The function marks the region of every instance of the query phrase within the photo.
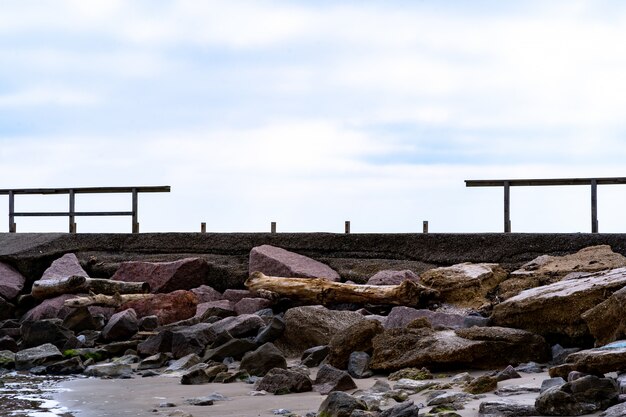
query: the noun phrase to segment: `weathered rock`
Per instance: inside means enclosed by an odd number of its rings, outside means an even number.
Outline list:
[[[626,403],[622,403],[617,405],[616,405],[606,409],[605,411],[600,414],[600,417],[621,417],[626,416]]]
[[[560,377],[553,377],[555,378],[551,378],[543,380],[541,385],[540,390],[541,393],[552,387],[564,385],[566,383],[565,379],[564,379]]]
[[[201,359],[196,353],[191,353],[178,359],[169,364],[169,365],[165,371],[167,373],[177,372],[187,370],[193,366],[201,363]]]
[[[3,336],[5,337],[0,337],[0,351],[6,351],[17,352],[19,349],[17,343],[12,337],[8,336]]]
[[[511,379],[521,378],[521,377],[517,371],[510,365],[503,370],[497,373],[495,376],[498,382]]]
[[[227,300],[216,300],[218,301],[213,301],[201,303],[197,305],[195,316],[198,317],[202,316],[206,317],[211,316],[215,316],[223,318],[236,315],[233,303]]]
[[[496,264],[489,264],[485,263],[479,264],[463,263],[447,267],[435,268],[422,273],[420,279],[423,284],[439,291],[441,299],[446,302],[465,307],[477,308],[488,302],[487,295],[495,289],[507,276],[506,271]]]
[[[151,292],[156,293],[168,293],[180,290],[190,290],[198,287],[204,284],[207,277],[209,267],[205,259],[198,258],[187,258],[171,262],[150,262],[132,261],[122,263],[111,279],[129,282],[147,282],[150,286]]]
[[[130,364],[118,363],[105,363],[101,364],[97,364],[89,366],[85,369],[84,373],[85,375],[103,378],[129,378],[132,374],[132,369]]]
[[[259,329],[265,327],[265,323],[262,318],[254,314],[244,314],[239,316],[227,317],[222,319],[212,324],[213,331],[217,334],[226,331],[233,337],[243,337],[256,335],[258,333]]]
[[[222,298],[231,302],[235,304],[245,298],[250,298],[254,297],[254,293],[248,290],[242,289],[231,289],[229,288],[224,291]]]
[[[387,378],[392,381],[397,381],[401,379],[426,380],[433,379],[432,373],[426,368],[420,368],[422,369],[414,368],[407,368],[391,373]]]
[[[29,348],[34,347],[48,343],[52,344],[59,348],[61,348],[66,345],[67,341],[74,336],[73,332],[62,326],[62,321],[57,319],[48,319],[31,322],[24,322],[21,327],[21,335],[22,339],[21,346],[23,348]]]
[[[564,363],[567,357],[571,354],[577,352],[581,350],[580,348],[563,348],[561,345],[557,344],[552,346],[551,350],[552,356],[551,364],[555,365],[559,365]]]
[[[319,369],[313,386],[314,390],[324,395],[334,391],[345,391],[358,388],[347,372],[338,369],[329,365],[322,365]]]
[[[139,330],[137,314],[134,309],[130,308],[114,314],[102,330],[102,336],[104,340],[109,341],[129,339],[131,337]]]
[[[85,367],[82,361],[78,355],[74,357],[70,358],[63,361],[57,362],[46,367],[46,373],[50,375],[65,375],[80,374],[85,371]]]
[[[15,367],[15,358],[16,356],[14,352],[9,350],[0,350],[0,369],[11,369]]]
[[[108,353],[111,356],[120,356],[129,350],[136,351],[140,340],[129,340],[127,341],[122,341],[112,342],[105,345],[101,346],[101,350]]]
[[[366,410],[367,406],[364,402],[359,400],[344,392],[337,391],[329,394],[319,407],[318,414],[319,417],[350,417],[354,410]]]
[[[181,358],[191,353],[201,355],[208,345],[216,340],[217,336],[210,323],[199,323],[191,326],[183,326],[172,329],[171,344],[171,351],[174,358]]]
[[[211,382],[215,375],[209,376],[206,371],[209,366],[205,363],[201,362],[191,367],[182,375],[181,380],[181,385],[196,385],[205,384]],[[220,364],[223,369],[227,370],[226,365]]]
[[[166,364],[172,357],[170,354],[164,353],[161,352],[143,359],[138,365],[137,370],[157,369],[165,366]]]
[[[39,346],[18,351],[15,355],[15,366],[17,370],[27,370],[36,366],[46,365],[59,360],[64,359],[59,349],[53,344],[48,343]]]
[[[534,405],[522,404],[508,400],[495,400],[493,401],[486,401],[481,403],[479,407],[479,417],[512,417],[533,416],[538,415]]]
[[[527,290],[495,306],[491,319],[494,325],[513,327],[527,330],[545,336],[548,340],[564,344],[586,344],[591,337],[586,322],[581,318],[581,314],[607,299],[611,294],[626,285],[626,268],[620,268],[609,271],[594,274],[581,278],[556,282],[552,284]]]
[[[270,300],[262,298],[244,298],[235,304],[234,308],[235,312],[239,315],[244,314],[252,314],[258,311],[269,307],[272,303]]]
[[[86,271],[82,267],[76,255],[72,253],[68,253],[57,259],[44,271],[41,280],[56,280],[74,275],[89,277]]]
[[[377,321],[365,320],[357,323],[349,327],[342,332],[334,335],[331,339],[329,345],[330,351],[328,357],[328,363],[333,366],[340,369],[346,369],[348,364],[348,360],[351,353],[356,351],[367,352],[372,352],[372,340],[374,336],[382,333],[384,329],[381,323]]]
[[[581,372],[592,374],[603,374],[615,371],[621,371],[626,369],[626,341],[619,341],[599,348],[584,350],[570,354],[566,360],[567,364],[561,365],[568,367],[568,372],[575,370]]]
[[[433,328],[459,328],[464,327],[465,316],[452,313],[437,312],[426,309],[416,309],[404,306],[393,307],[385,322],[385,328],[400,328],[405,327],[410,323],[419,318],[425,318]]]
[[[149,356],[153,355],[159,352],[171,352],[172,348],[172,339],[173,333],[170,329],[165,329],[156,334],[149,337],[145,340],[139,343],[137,347],[137,350],[140,355]]]
[[[156,294],[152,297],[140,300],[131,301],[122,305],[119,310],[122,310],[130,308],[134,309],[138,318],[153,315],[158,316],[160,324],[164,325],[193,317],[196,313],[197,301],[195,294],[189,291],[180,290],[165,294]]]
[[[370,355],[365,352],[356,351],[351,353],[349,357],[347,369],[350,376],[360,379],[363,378],[367,378],[373,375],[372,371],[369,368],[369,363],[371,359]]]
[[[401,403],[387,409],[383,411],[379,414],[379,417],[409,417],[418,416],[419,412],[419,406],[413,403],[413,401],[406,401]]]
[[[473,327],[475,328],[435,332],[429,329],[389,329],[373,339],[374,352],[370,366],[373,370],[385,370],[390,371],[410,367],[424,367],[445,369],[467,367],[487,369],[530,360],[545,360],[548,356],[548,347],[540,336],[520,330],[494,327],[485,328]]]
[[[286,369],[276,368],[271,370],[262,378],[257,387],[257,390],[262,390],[276,394],[283,394],[303,392],[307,392],[312,390],[312,383],[309,377],[300,372],[290,370]]]
[[[152,331],[158,328],[159,326],[159,321],[158,316],[154,315],[149,315],[151,316],[145,316],[139,319],[138,322],[138,326],[140,331]]]
[[[249,274],[258,271],[270,276],[289,277],[316,278],[324,278],[330,281],[339,281],[340,277],[338,273],[328,266],[312,259],[280,248],[268,245],[261,245],[253,248],[250,253],[249,266]]]
[[[436,390],[428,394],[427,399],[427,406],[443,406],[445,405],[455,407],[462,408],[462,405],[472,400],[478,398],[474,395],[466,392],[450,391],[438,391]]]
[[[382,270],[371,276],[367,282],[367,285],[400,285],[403,281],[408,280],[416,282],[419,282],[419,278],[417,274],[410,270],[403,270],[399,271],[393,270]]]
[[[330,351],[329,346],[316,346],[308,349],[303,352],[301,358],[301,365],[309,367],[315,367],[319,365],[328,355]]]
[[[202,285],[190,290],[197,296],[199,304],[202,303],[221,300],[223,295],[212,287],[207,285]]]
[[[0,298],[3,298],[8,301],[14,300],[21,292],[24,287],[26,280],[26,278],[14,268],[6,263],[0,262]]]
[[[587,414],[606,409],[612,405],[616,404],[618,399],[618,387],[614,380],[607,378],[599,378],[595,376],[590,375],[562,385],[549,388],[540,394],[535,401],[535,407],[539,414],[544,415],[554,415],[573,416]]]
[[[393,387],[394,390],[401,390],[413,393],[416,393],[435,386],[438,385],[438,382],[431,380],[421,380],[421,381],[409,379],[401,379],[394,384]]]
[[[63,319],[71,313],[74,309],[64,306],[64,302],[69,299],[76,296],[71,294],[66,294],[60,296],[44,300],[39,304],[25,313],[21,320],[23,322],[36,321],[46,319],[54,319],[56,318]]]
[[[254,341],[256,344],[261,345],[268,342],[273,342],[281,336],[284,332],[286,327],[284,319],[279,316],[273,316],[271,320],[268,325],[260,330],[256,337]]]
[[[346,311],[330,310],[322,306],[303,306],[289,309],[284,316],[286,327],[285,332],[279,340],[283,344],[291,351],[300,352],[315,346],[328,345],[332,337],[345,331],[352,326],[366,319],[358,313],[350,311]]]
[[[495,391],[495,394],[501,397],[513,396],[527,394],[536,394],[541,392],[541,388],[533,385],[507,385],[502,387],[501,387]]]
[[[282,352],[271,343],[268,342],[253,351],[246,353],[241,360],[240,369],[247,371],[250,375],[257,376],[264,376],[270,369],[277,368],[287,369],[287,362]]]
[[[254,350],[257,346],[252,342],[246,339],[233,338],[222,345],[218,347],[207,349],[203,357],[203,361],[213,360],[216,361],[220,361],[228,357],[231,357],[237,360],[241,359],[245,353]]]
[[[105,316],[102,314],[94,314],[86,307],[79,307],[81,308],[76,308],[67,315],[65,317],[63,321],[63,326],[76,332],[80,332],[86,330],[101,330],[105,325]]]
[[[622,339],[626,339],[626,287],[614,292],[608,299],[584,312],[581,316],[586,323],[591,334],[595,339],[596,346],[600,346]]]
[[[485,375],[481,375],[469,383],[464,390],[469,393],[474,394],[480,394],[497,390],[497,385],[498,379],[494,376]]]
[[[14,317],[15,307],[13,304],[5,300],[4,298],[0,296],[0,320],[12,319]]]

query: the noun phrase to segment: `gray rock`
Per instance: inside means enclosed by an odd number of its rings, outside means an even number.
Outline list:
[[[314,278],[324,278],[330,281],[339,281],[340,277],[338,273],[328,266],[322,263],[309,258],[284,249],[268,245],[262,245],[253,248],[250,253],[249,262],[249,274],[258,271],[271,276]]]
[[[12,337],[8,336],[3,336],[5,337],[0,337],[0,351],[2,351],[7,350],[12,352],[16,352],[19,350],[18,346],[16,342]]]
[[[499,400],[495,401],[490,401],[482,402],[479,407],[479,417],[512,417],[533,416],[537,414],[537,412],[534,406],[535,405],[521,404],[507,400]]]
[[[157,369],[166,365],[167,362],[171,359],[171,355],[161,352],[146,358],[141,361],[138,366],[137,370]]]
[[[545,370],[543,366],[531,361],[527,363],[523,363],[514,368],[517,372],[532,373],[541,373]]]
[[[206,362],[209,360],[221,361],[228,357],[231,357],[237,360],[241,359],[245,353],[254,350],[257,346],[252,342],[246,339],[241,339],[233,338],[222,345],[215,348],[207,349],[204,354],[202,360]]]
[[[39,346],[27,349],[21,350],[15,354],[15,366],[17,370],[27,370],[36,366],[46,365],[58,360],[62,360],[63,357],[59,349],[53,344],[48,343]]]
[[[566,382],[563,378],[559,377],[555,377],[557,378],[552,378],[543,380],[540,388],[540,392],[542,393],[547,390],[547,389],[552,387],[564,385]]]
[[[237,302],[234,307],[235,312],[239,315],[244,314],[252,314],[260,310],[267,308],[273,304],[269,299],[254,297],[250,298],[246,297]]]
[[[419,412],[419,406],[415,405],[412,401],[406,401],[381,412],[379,416],[382,417],[411,417],[418,416]]]
[[[5,300],[4,298],[0,296],[0,320],[3,320],[10,319],[14,318],[15,308],[15,306],[11,303]]]
[[[312,383],[309,377],[300,372],[290,370],[286,369],[276,368],[271,370],[262,378],[257,387],[257,390],[262,390],[276,394],[283,394],[303,392],[307,392],[312,390]]]
[[[423,380],[401,379],[393,385],[393,390],[402,390],[407,391],[412,393],[416,393],[432,387],[438,384],[438,383],[432,380]]]
[[[271,343],[268,342],[253,351],[245,353],[241,361],[240,369],[247,371],[250,375],[259,376],[264,376],[270,369],[277,368],[287,369],[287,362],[282,352]]]
[[[250,298],[255,296],[251,291],[243,289],[229,289],[231,288],[225,290],[222,296],[223,299],[230,301],[233,305],[245,298]]]
[[[199,323],[194,325],[177,327],[172,329],[171,344],[171,351],[174,358],[181,358],[191,353],[201,355],[208,345],[216,340],[217,336],[212,324],[208,323]]]
[[[322,365],[319,369],[314,384],[313,389],[318,392],[324,395],[334,391],[345,391],[358,388],[347,372],[340,370],[329,365]]]
[[[571,382],[549,388],[542,392],[537,398],[535,402],[535,407],[541,415],[581,415],[603,410],[617,403],[618,397],[618,389],[615,381],[607,378],[600,378],[590,375]]]
[[[503,370],[499,372],[495,375],[498,382],[510,379],[514,379],[521,378],[521,377],[517,371],[510,365]]]
[[[516,396],[516,395],[531,394],[540,393],[541,389],[542,388],[534,386],[526,385],[506,385],[508,386],[503,386],[496,390],[495,394],[501,397]]]
[[[196,311],[195,317],[216,317],[223,318],[236,315],[233,303],[227,300],[215,300],[217,301],[206,302],[198,304]]]
[[[21,327],[22,347],[27,348],[38,346],[43,344],[50,343],[61,349],[65,346],[69,339],[73,337],[74,333],[62,325],[62,320],[56,319],[47,319],[43,320],[24,322]]]
[[[370,356],[365,352],[351,352],[348,362],[348,372],[352,377],[361,379],[362,378],[367,378],[373,375],[372,371],[369,368]]]
[[[209,367],[208,364],[202,362],[195,365],[190,368],[182,375],[181,380],[181,385],[194,385],[205,384],[211,382],[215,375],[209,376],[206,371]],[[224,369],[228,368],[224,365],[222,365]]]
[[[76,332],[79,332],[87,330],[100,330],[104,328],[106,320],[105,316],[102,314],[95,314],[86,307],[79,308],[76,308],[67,315],[65,317],[63,321],[63,326]]]
[[[359,400],[348,394],[340,391],[336,391],[330,393],[322,403],[319,408],[318,413],[319,417],[349,417],[354,410],[366,410],[367,406],[364,402]]]
[[[273,316],[269,324],[260,330],[254,341],[256,344],[261,345],[268,342],[273,342],[281,336],[284,332],[286,327],[284,319],[278,316]]]
[[[46,374],[51,375],[63,375],[80,374],[85,371],[85,367],[82,361],[79,356],[75,356],[75,357],[46,366]]]
[[[565,363],[566,358],[571,354],[582,350],[578,348],[563,348],[561,345],[557,344],[552,346],[551,350],[552,354],[552,358],[551,365],[559,365]]]
[[[150,315],[142,317],[141,317],[138,322],[138,326],[140,330],[145,331],[152,331],[158,328],[159,324],[159,321],[158,316],[154,315]]]
[[[626,416],[626,403],[622,403],[617,405],[616,405],[606,409],[605,411],[600,414],[600,417],[622,417]]]
[[[477,398],[476,396],[468,393],[462,392],[456,392],[453,391],[449,392],[445,392],[441,394],[437,395],[432,398],[428,400],[427,405],[430,406],[440,405],[457,404],[463,404]]]
[[[369,278],[367,282],[368,285],[398,285],[407,280],[415,282],[419,282],[419,278],[417,274],[410,270],[403,270],[399,271],[391,270],[383,270],[378,272]]]
[[[201,358],[197,355],[195,353],[191,353],[171,363],[165,371],[167,373],[177,372],[187,370],[193,366],[201,362]]]
[[[416,319],[424,317],[428,320],[433,328],[459,328],[464,327],[465,316],[451,313],[437,312],[426,309],[416,309],[409,307],[400,306],[392,308],[385,323],[385,328],[389,329],[406,327],[410,323]]]
[[[214,333],[218,334],[224,331],[228,331],[233,337],[238,337],[255,336],[258,332],[260,328],[265,327],[265,323],[262,318],[254,314],[245,314],[237,316],[223,318],[219,321],[212,324],[211,326]]]
[[[314,367],[319,366],[322,361],[327,357],[330,351],[330,347],[326,345],[324,346],[318,346],[312,347],[304,351],[301,358],[301,364],[310,367]]]
[[[15,367],[15,353],[9,350],[1,350],[0,353],[0,369],[11,369]]]
[[[106,341],[122,340],[126,340],[132,337],[139,330],[137,314],[134,309],[130,308],[114,314],[110,319],[102,331],[102,336]]]
[[[116,363],[104,363],[102,364],[97,364],[88,366],[84,372],[85,375],[104,378],[130,378],[132,374],[132,369],[130,364]]]

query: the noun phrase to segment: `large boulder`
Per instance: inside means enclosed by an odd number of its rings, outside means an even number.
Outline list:
[[[66,294],[44,300],[38,305],[29,310],[22,316],[21,321],[24,322],[55,318],[64,319],[71,315],[74,311],[74,308],[64,306],[64,303],[67,299],[75,298],[82,294]],[[91,316],[101,314],[108,319],[114,313],[114,309],[107,307],[91,306],[87,308]]]
[[[482,264],[463,263],[447,267],[435,268],[422,273],[420,277],[423,284],[439,291],[442,301],[465,307],[478,308],[489,302],[487,295],[492,292],[507,276],[506,271],[497,264],[480,263]]]
[[[248,374],[256,376],[264,376],[270,369],[277,368],[287,369],[287,362],[282,352],[271,343],[267,342],[254,351],[246,353],[243,357],[239,368],[248,372]]]
[[[554,386],[542,392],[537,398],[535,402],[535,408],[540,415],[564,416],[574,416],[590,414],[600,410],[604,410],[618,402],[619,391],[616,383],[613,379],[607,378],[601,378],[591,375],[587,375],[582,377],[558,386]]]
[[[316,278],[324,278],[330,281],[339,281],[340,277],[338,273],[328,266],[305,256],[294,253],[287,250],[269,245],[261,245],[253,248],[250,253],[249,264],[249,272],[252,273],[258,271],[270,276],[289,277]]]
[[[108,341],[129,339],[131,337],[139,330],[137,314],[134,309],[130,308],[114,314],[110,319],[103,329],[101,334],[104,340]]]
[[[417,274],[410,270],[403,270],[399,271],[393,270],[383,270],[378,272],[369,278],[367,282],[368,285],[398,285],[407,280],[415,282],[419,282],[419,278]]]
[[[21,335],[22,339],[21,348],[30,348],[49,343],[54,345],[60,349],[64,347],[70,338],[74,336],[74,332],[62,326],[62,320],[58,319],[47,319],[29,322],[24,322],[21,327]]]
[[[392,308],[385,322],[385,328],[401,328],[406,326],[413,321],[419,318],[425,318],[433,328],[447,327],[448,328],[457,328],[464,327],[466,316],[458,314],[433,311],[426,309],[419,309],[403,306],[398,306]]]
[[[216,338],[216,334],[213,329],[211,323],[199,323],[194,325],[177,327],[171,330],[171,352],[174,358],[181,358],[192,353],[195,354],[200,355],[210,343],[214,342]]]
[[[286,312],[284,318],[286,326],[285,332],[279,340],[281,345],[284,345],[286,350],[290,353],[295,352],[299,353],[311,347],[323,345],[328,345],[332,337],[345,331],[349,328],[366,319],[360,313],[349,311],[330,310],[322,306],[304,306],[290,309]]]
[[[111,279],[129,282],[147,282],[150,286],[152,293],[167,293],[179,290],[191,290],[204,284],[207,276],[209,267],[206,261],[200,258],[186,258],[180,260],[169,262],[150,262],[132,261],[122,263]]]
[[[44,271],[41,280],[57,280],[75,275],[87,277],[89,276],[86,271],[82,267],[78,259],[74,253],[68,253],[57,259]]]
[[[10,265],[0,262],[0,297],[8,301],[15,299],[20,293],[24,287],[26,281],[25,277]]]
[[[524,329],[544,336],[551,342],[569,345],[574,344],[588,344],[591,338],[587,325],[580,315],[606,300],[609,296],[626,285],[626,268],[619,268],[604,272],[589,274],[579,278],[559,281],[552,284],[526,290],[515,296],[495,306],[491,319],[493,325]]]
[[[542,362],[549,359],[549,348],[542,337],[522,330],[496,327],[475,327],[467,329],[459,329],[455,331],[433,331],[428,328],[389,329],[373,338],[373,355],[369,367],[374,370],[391,371],[412,367],[417,368],[439,369],[470,368],[491,369],[511,364],[516,365],[523,362],[534,361]]]
[[[596,347],[622,339],[626,338],[626,287],[615,292],[606,300],[583,313],[581,317],[585,321],[590,332],[596,342]]]
[[[282,394],[307,392],[312,390],[312,382],[308,376],[300,372],[279,368],[274,368],[269,371],[261,380],[257,386],[257,390],[263,390],[275,394]]]
[[[357,399],[346,393],[340,391],[336,391],[329,394],[319,407],[318,414],[321,417],[350,417],[355,410],[367,410],[367,405],[364,401]]]
[[[326,364],[321,366],[318,371],[314,382],[313,389],[323,395],[329,394],[330,392],[337,391],[346,391],[358,388],[351,377],[347,372]]]
[[[603,374],[611,372],[622,371],[626,370],[626,341],[618,341],[598,348],[583,350],[573,353],[567,356],[565,364],[561,365],[569,371],[574,370],[581,372],[593,374]]]
[[[343,332],[334,335],[331,339],[329,347],[330,351],[328,358],[328,363],[333,366],[340,369],[347,369],[349,357],[352,352],[359,351],[369,353],[372,351],[372,341],[373,337],[383,332],[384,328],[380,322],[373,320],[364,320],[348,328]]]
[[[119,310],[123,310],[133,308],[139,318],[153,315],[157,316],[161,325],[164,325],[194,317],[198,303],[196,295],[192,292],[184,290],[178,290],[170,293],[162,294],[156,294],[152,297],[128,302],[122,305]]]
[[[39,346],[18,351],[15,355],[15,364],[16,370],[27,370],[36,366],[46,365],[63,359],[63,357],[59,349],[52,344],[48,343]]]

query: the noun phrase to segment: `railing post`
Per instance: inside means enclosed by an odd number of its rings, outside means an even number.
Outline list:
[[[345,232],[346,234],[350,234],[350,221],[345,221]]]
[[[598,229],[597,198],[597,180],[592,178],[591,183],[591,225],[592,233],[598,233]]]
[[[76,233],[75,212],[75,192],[72,188],[69,191],[69,233]]]
[[[429,222],[427,221],[423,221],[423,233],[427,234],[428,232],[429,234]]]
[[[16,225],[14,221],[14,214],[15,210],[14,205],[14,192],[11,190],[8,195],[9,195],[9,232],[12,233],[16,233]]]
[[[276,222],[272,221],[274,222],[271,222],[271,231],[269,232],[273,233],[276,233]]]
[[[138,193],[137,188],[132,188],[132,233],[139,233],[138,212]]]
[[[504,233],[511,233],[510,207],[510,185],[509,181],[504,181]]]
[[[201,233],[206,233],[206,224],[205,222],[201,222]]]

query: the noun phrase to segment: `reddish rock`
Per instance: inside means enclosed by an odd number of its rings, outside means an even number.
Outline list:
[[[147,282],[150,286],[152,293],[167,293],[178,290],[190,290],[198,287],[204,284],[208,271],[208,264],[204,259],[198,258],[185,258],[185,259],[169,262],[148,262],[132,261],[122,263],[111,279],[129,282]]]
[[[221,293],[213,288],[207,285],[202,285],[198,287],[191,290],[198,298],[198,303],[203,303],[220,300],[223,298]]]
[[[212,312],[208,314],[217,316],[224,317],[235,315],[233,303],[227,300],[217,300],[219,301],[214,301],[202,303],[197,305],[195,316],[200,316],[204,315],[207,311],[211,310]]]
[[[239,315],[242,314],[252,314],[262,309],[267,308],[271,305],[271,301],[266,299],[260,298],[244,298],[236,303],[234,307],[235,312]]]
[[[0,296],[6,300],[10,301],[14,299],[19,295],[23,288],[26,280],[16,269],[4,263],[0,262]]]
[[[313,278],[324,278],[330,281],[340,281],[340,275],[327,265],[307,257],[288,251],[284,249],[268,245],[264,245],[253,248],[250,253],[249,264],[249,273],[258,271],[271,276]]]
[[[155,294],[153,297],[141,300],[136,300],[123,304],[117,311],[121,311],[129,308],[133,308],[139,318],[146,316],[155,315],[159,318],[159,323],[163,325],[190,318],[195,315],[198,301],[196,296],[192,291],[179,290],[164,294]]]
[[[245,298],[251,298],[255,296],[251,291],[247,290],[228,289],[224,291],[222,298],[232,302],[236,303],[240,301]]]
[[[75,254],[69,253],[64,255],[60,258],[52,262],[51,266],[45,270],[40,280],[55,280],[68,277],[74,275],[89,277],[86,272],[81,266]]]
[[[36,321],[44,319],[58,318],[63,319],[72,312],[73,308],[66,307],[62,304],[68,299],[77,297],[73,294],[65,294],[63,295],[45,300],[35,307],[27,312],[21,319],[24,322]]]
[[[410,307],[400,306],[392,308],[385,322],[385,328],[401,328],[405,327],[414,320],[422,317],[428,320],[432,327],[438,327],[457,328],[464,327],[464,322],[465,316],[451,313],[436,312],[425,309],[415,309]]]
[[[402,283],[403,281],[408,280],[415,282],[419,282],[419,278],[417,274],[410,270],[394,271],[396,270],[383,270],[378,272],[367,280],[367,285],[397,285]]]

